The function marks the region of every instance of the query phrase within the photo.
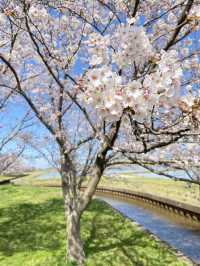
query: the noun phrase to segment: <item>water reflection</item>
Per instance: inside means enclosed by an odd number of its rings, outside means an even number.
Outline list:
[[[102,199],[108,203],[113,207],[128,217],[132,219],[140,224],[145,228],[149,230],[156,235],[162,240],[181,251],[188,256],[195,262],[200,263],[200,223],[194,222],[178,215],[157,207],[153,207],[152,205],[144,203],[140,201],[134,200],[125,200],[122,198],[116,197],[103,196],[98,193],[98,197]]]

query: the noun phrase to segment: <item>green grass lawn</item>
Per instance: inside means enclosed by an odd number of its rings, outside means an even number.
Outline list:
[[[65,253],[65,224],[63,212],[63,202],[60,190],[56,189],[34,188],[28,187],[0,186],[0,266],[60,266],[67,265],[64,263]],[[135,266],[140,266],[144,265],[149,266],[177,266],[190,265],[179,259],[166,247],[162,244],[158,242],[144,232],[134,223],[126,219],[103,202],[94,200],[87,210],[82,218],[82,236],[84,243],[87,259],[86,265],[89,266]]]
[[[200,196],[199,185],[192,184],[190,189],[185,182],[180,182],[168,179],[149,178],[132,174],[121,174],[114,177],[109,177],[103,176],[99,185],[99,186],[103,186],[120,188],[129,189],[135,191],[144,192],[163,197],[171,199],[190,204],[196,206],[200,207]],[[18,183],[29,185],[46,185],[50,184],[60,186],[61,182],[60,178],[48,179],[42,180],[36,177],[42,173],[42,171],[35,171],[28,176],[17,180]]]

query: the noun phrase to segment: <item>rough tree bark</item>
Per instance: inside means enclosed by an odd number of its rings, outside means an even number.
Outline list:
[[[66,246],[66,260],[73,262],[75,262],[80,266],[84,265],[85,257],[85,255],[83,247],[83,243],[81,239],[80,230],[80,224],[81,214],[73,205],[75,204],[69,204],[69,198],[68,194],[64,194],[64,199],[65,205],[64,203],[64,208],[66,223],[66,237],[67,241]]]
[[[80,231],[80,221],[82,212],[80,211],[79,204],[79,198],[76,183],[76,174],[71,161],[67,156],[68,155],[61,155],[62,161],[61,166],[61,170],[62,186],[64,202],[64,208],[66,224],[66,260],[73,262],[76,262],[78,266],[83,266],[85,261],[85,255],[81,238]]]
[[[80,192],[77,187],[75,173],[70,164],[68,160],[65,155],[62,165],[61,172],[62,182],[62,186],[64,202],[64,207],[66,223],[66,233],[67,243],[66,248],[67,246],[66,256],[67,260],[74,262],[79,266],[83,266],[85,262],[85,255],[84,250],[83,243],[81,239],[80,228],[80,222],[82,214],[89,204],[96,189],[96,187],[101,177],[103,172],[104,166],[102,158],[97,157],[93,170],[93,175],[92,181],[84,193],[80,197]]]
[[[84,265],[85,259],[85,255],[83,245],[83,243],[81,239],[80,230],[80,225],[81,213],[77,210],[74,208],[69,208],[67,211],[67,256],[70,261],[74,261],[80,266]]]

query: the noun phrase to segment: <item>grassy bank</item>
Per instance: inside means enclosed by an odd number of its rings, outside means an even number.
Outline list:
[[[0,192],[0,266],[10,266],[63,266],[65,254],[65,225],[63,211],[63,204],[61,194],[59,189],[44,189],[25,187],[1,186]],[[144,232],[135,224],[126,219],[102,202],[94,200],[82,218],[82,235],[86,252],[87,260],[86,266],[122,266],[132,266],[136,265],[153,266],[179,266],[188,265],[176,257],[169,249],[158,242]]]
[[[3,180],[11,178],[11,177],[3,175],[0,175],[0,181]]]
[[[36,171],[29,172],[25,172],[21,175],[25,175],[26,176],[22,177],[19,179],[17,180],[22,180],[23,182],[27,182],[27,180],[29,180],[28,182],[32,181],[30,180],[35,180],[35,176],[36,177],[44,172],[44,170],[34,170]],[[0,181],[12,179],[16,177],[18,177],[16,174],[16,176],[12,174],[5,175],[1,174],[3,175],[0,175]],[[20,173],[19,175],[20,178]]]
[[[190,186],[185,182],[176,181],[168,179],[160,178],[152,178],[136,176],[132,174],[124,174],[121,176],[115,176],[114,178],[104,177],[99,185],[109,186],[119,188],[129,189],[134,191],[150,193],[150,194],[175,200],[193,205],[199,207],[200,203],[200,195],[199,186],[194,184]]]
[[[183,182],[176,181],[168,179],[149,178],[132,174],[122,174],[112,177],[103,177],[99,185],[99,186],[103,186],[120,188],[129,189],[135,191],[144,192],[163,197],[175,200],[193,205],[199,207],[200,203],[200,195],[199,186],[194,184],[189,187],[187,183]],[[50,184],[59,186],[61,183],[60,178],[43,179],[35,178],[38,176],[38,172],[33,172],[29,177],[25,177],[17,181],[22,184],[33,185],[46,185]],[[43,173],[48,172],[49,171],[44,171]],[[43,172],[39,172],[40,175]]]

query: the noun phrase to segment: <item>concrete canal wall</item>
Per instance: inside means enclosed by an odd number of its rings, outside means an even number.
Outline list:
[[[173,200],[160,197],[147,193],[138,192],[130,190],[125,189],[121,189],[102,187],[98,187],[96,190],[97,194],[99,192],[105,194],[122,197],[125,198],[141,200],[141,201],[157,206],[185,217],[191,219],[195,221],[199,221],[200,223],[200,207],[198,207],[187,204]],[[87,187],[82,187],[82,191],[83,190]]]

